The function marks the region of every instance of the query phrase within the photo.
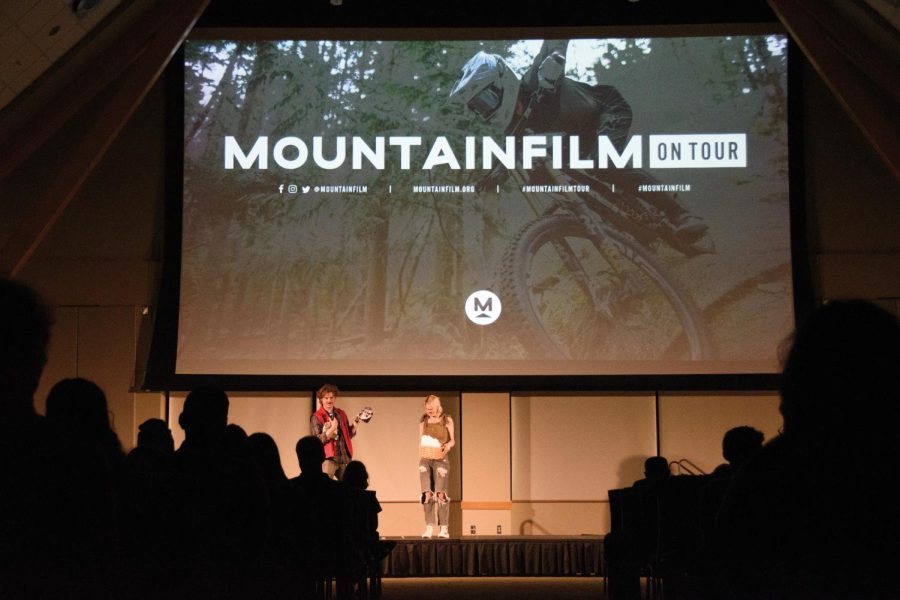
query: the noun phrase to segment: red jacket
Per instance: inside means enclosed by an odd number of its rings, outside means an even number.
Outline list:
[[[347,448],[348,453],[352,459],[352,435],[347,414],[340,408],[334,407],[334,411],[338,418],[341,435],[344,438]],[[335,457],[336,451],[336,438],[324,443],[325,455],[326,459]],[[315,417],[322,427],[330,418],[328,413],[321,405],[315,413]]]

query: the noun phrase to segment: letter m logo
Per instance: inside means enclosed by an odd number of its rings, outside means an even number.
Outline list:
[[[487,297],[483,303],[482,298],[476,297],[474,299],[474,311],[486,311],[489,313],[493,311],[493,297]]]

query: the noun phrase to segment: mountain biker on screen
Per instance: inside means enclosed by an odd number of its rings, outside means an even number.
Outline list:
[[[591,142],[583,149],[589,159],[597,156],[597,136],[607,136],[617,151],[621,152],[627,141],[632,118],[631,107],[613,86],[585,84],[565,76],[565,58],[569,40],[545,40],[522,81],[499,55],[479,52],[464,65],[460,76],[451,90],[450,99],[462,102],[486,122],[503,128],[506,136],[525,132],[542,133],[561,133]],[[683,246],[690,247],[704,237],[708,228],[701,218],[689,212],[673,195],[662,192],[642,192],[641,197],[664,214],[671,226],[673,236]],[[618,169],[614,177],[627,189],[636,190],[639,183],[657,183],[649,175],[639,169]],[[499,183],[507,174],[500,166],[493,170],[482,184]]]

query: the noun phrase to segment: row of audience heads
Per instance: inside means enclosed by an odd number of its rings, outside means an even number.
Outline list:
[[[265,479],[278,482],[286,480],[278,447],[274,439],[266,432],[256,432],[249,435],[237,424],[227,424],[229,404],[227,394],[219,388],[205,385],[194,390],[187,396],[178,423],[193,440],[221,440],[223,449],[255,463]],[[46,416],[49,421],[110,446],[112,452],[122,453],[122,447],[111,425],[107,400],[103,391],[96,383],[82,378],[70,378],[59,381],[49,392],[46,402]],[[138,427],[137,447],[164,457],[174,452],[174,438],[168,424],[160,418],[150,418]],[[322,444],[315,436],[306,436],[297,441],[296,452],[302,473],[320,473],[326,456]],[[368,488],[368,475],[365,465],[360,461],[352,461],[345,469],[343,480],[349,485],[362,489]]]
[[[751,458],[762,448],[765,436],[763,432],[751,426],[743,425],[729,429],[724,435],[722,441],[722,455],[726,462],[718,466],[714,472],[723,472],[727,469],[735,469]],[[644,478],[649,481],[663,479],[672,475],[673,464],[665,456],[650,456],[644,462]]]

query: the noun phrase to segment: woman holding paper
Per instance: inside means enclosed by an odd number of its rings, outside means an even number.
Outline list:
[[[449,504],[450,500],[447,494],[449,473],[449,461],[447,457],[450,449],[455,445],[453,421],[449,415],[444,414],[439,396],[429,395],[424,401],[425,412],[420,419],[419,430],[420,439],[419,454],[419,472],[422,492],[420,501],[423,505],[426,525],[422,538],[431,538],[436,524],[439,528],[438,537],[448,539]]]

